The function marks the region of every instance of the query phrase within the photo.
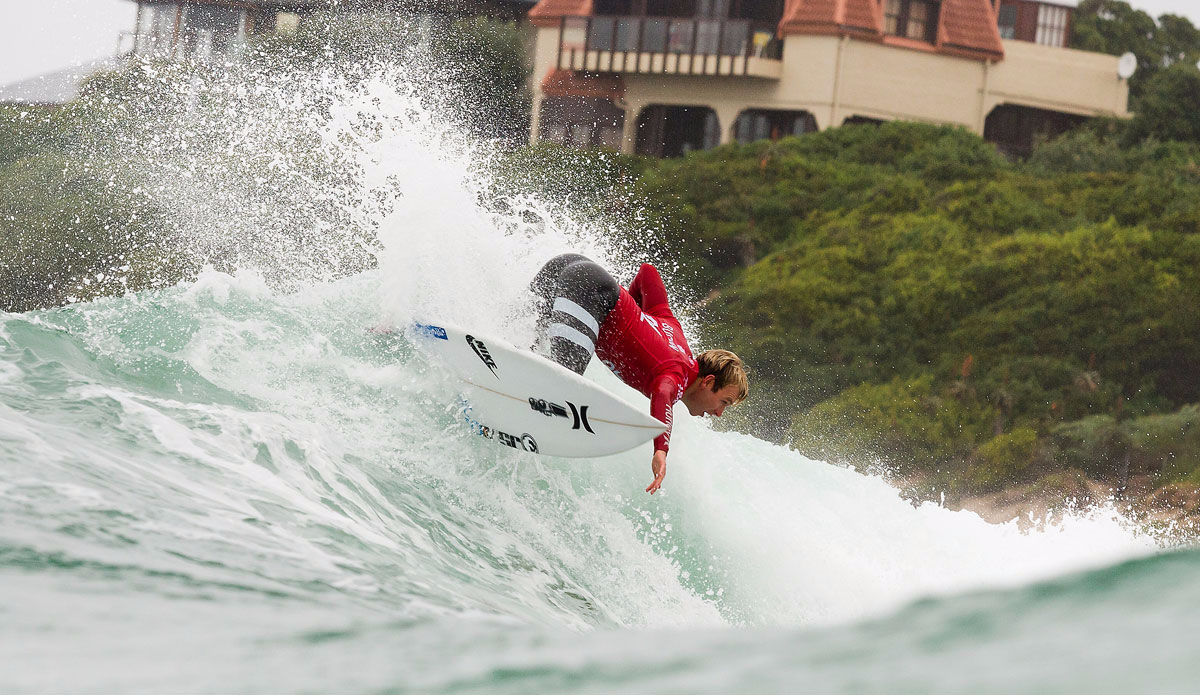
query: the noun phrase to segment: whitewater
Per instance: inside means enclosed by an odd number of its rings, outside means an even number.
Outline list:
[[[515,452],[473,435],[458,416],[455,390],[410,344],[368,329],[436,316],[529,345],[533,329],[526,283],[546,258],[569,249],[587,254],[628,277],[644,258],[612,247],[601,222],[574,214],[570,202],[513,192],[498,206],[490,195],[489,151],[435,114],[424,91],[394,72],[353,84],[325,81],[187,135],[179,122],[175,144],[143,141],[161,156],[118,162],[128,182],[175,209],[190,252],[219,252],[224,265],[172,286],[0,318],[0,690],[6,693],[444,693],[1190,692],[1199,673],[1194,635],[1200,623],[1200,554],[1151,537],[1108,507],[1076,512],[1031,531],[904,499],[888,482],[678,413],[664,492],[648,496],[650,445],[602,460],[562,460]],[[279,138],[287,127],[307,128],[353,181],[343,192],[319,189],[283,157],[267,168],[268,185],[288,186],[288,211],[254,196],[241,159],[200,166],[187,138]],[[372,239],[341,234],[320,214],[298,229],[298,199],[333,204]],[[586,376],[638,403],[645,401],[594,361]],[[336,273],[349,253],[371,255],[372,268]]]

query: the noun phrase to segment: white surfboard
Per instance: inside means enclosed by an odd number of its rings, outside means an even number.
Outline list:
[[[418,347],[435,358],[461,384],[467,407],[465,417],[479,434],[502,445],[529,452],[562,457],[596,457],[622,452],[652,439],[666,430],[665,424],[607,390],[548,359],[499,340],[441,322],[417,322],[412,329]]]

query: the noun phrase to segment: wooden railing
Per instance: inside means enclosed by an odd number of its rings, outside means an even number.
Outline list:
[[[776,37],[774,25],[754,23],[748,20],[625,16],[566,16],[561,20],[558,67],[566,69],[597,69],[592,63],[604,64],[606,72],[671,72],[687,74],[750,74],[751,59],[782,60],[782,41]],[[673,61],[666,60],[666,56],[676,56]],[[669,61],[676,68],[668,70]],[[659,69],[645,69],[649,64]]]

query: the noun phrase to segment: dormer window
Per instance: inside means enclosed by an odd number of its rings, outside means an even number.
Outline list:
[[[1032,42],[1051,47],[1066,47],[1070,41],[1072,17],[1072,9],[1059,3],[1065,1],[1043,2],[1036,0],[1001,0],[997,9],[997,23],[1001,38]]]
[[[885,15],[887,34],[934,43],[936,40],[939,3],[935,0],[887,0]]]
[[[1039,8],[1035,42],[1046,46],[1061,47],[1066,46],[1070,11],[1065,7],[1047,4],[1042,4]]]
[[[1006,39],[1010,39],[1015,38],[1018,12],[1018,7],[1014,4],[1002,4],[998,10],[998,27],[1001,38]]]

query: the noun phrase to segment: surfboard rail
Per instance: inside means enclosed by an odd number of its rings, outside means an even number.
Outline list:
[[[666,425],[603,387],[535,353],[515,347],[504,340],[442,322],[414,321],[410,329],[419,347],[451,375],[462,386],[466,422],[479,434],[507,447],[545,455],[578,458],[604,456],[622,452],[649,441],[666,430]]]

